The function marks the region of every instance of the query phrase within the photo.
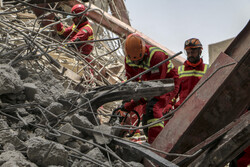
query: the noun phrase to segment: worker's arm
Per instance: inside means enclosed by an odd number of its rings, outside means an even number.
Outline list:
[[[72,29],[73,25],[67,28],[64,27],[62,23],[59,23],[56,25],[57,33],[61,36],[67,37],[72,31]]]
[[[175,101],[175,97],[179,96],[178,95],[179,89],[178,73],[176,69],[174,67],[173,63],[171,61],[167,61],[167,62],[163,64],[159,67],[160,79],[171,78],[175,79],[174,80],[175,86],[174,90],[166,95],[165,98],[167,102],[167,105],[163,111],[165,113],[169,111],[172,107],[173,104],[174,106]],[[152,65],[157,64],[162,61],[168,58],[168,56],[163,52],[157,52],[157,56],[153,56],[157,58],[155,58]]]
[[[72,42],[86,41],[90,40],[87,38],[91,35],[90,34],[87,29],[83,28],[81,28],[77,34],[76,32],[76,35],[69,41]],[[78,43],[74,45],[78,46],[76,47],[78,48],[82,45],[87,44],[89,43],[83,43],[85,44],[81,43]]]
[[[137,75],[139,72],[136,71],[139,70],[138,68],[136,69],[132,67],[129,66],[126,62],[126,57],[125,59],[125,72],[126,70],[125,74],[127,78],[127,80],[128,80],[133,77]],[[139,81],[140,79],[141,78],[137,78],[133,81]]]

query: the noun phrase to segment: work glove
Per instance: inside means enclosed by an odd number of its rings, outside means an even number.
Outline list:
[[[137,103],[133,100],[132,100],[129,102],[123,103],[125,104],[121,107],[128,111],[132,111],[137,105]]]
[[[145,98],[141,98],[137,101],[131,100],[131,101],[124,104],[123,107],[124,109],[130,111],[134,110],[135,107],[139,105],[143,105],[147,103],[147,100]]]

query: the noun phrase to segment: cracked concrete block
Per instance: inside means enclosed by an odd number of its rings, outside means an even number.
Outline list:
[[[9,130],[10,128],[5,120],[1,119],[0,120],[0,129],[4,130],[5,129]]]
[[[106,162],[107,160],[107,159],[104,155],[100,150],[100,149],[96,147],[96,148],[93,149],[87,153],[87,155],[94,159],[99,161],[102,162]],[[81,161],[79,165],[80,166],[84,166],[95,167],[99,167],[99,166],[90,162],[86,161]]]
[[[80,116],[79,114],[74,114],[71,118],[71,123],[72,121],[73,125],[76,125],[82,127],[89,128],[93,129],[94,125],[84,116]],[[86,133],[84,134],[92,135],[92,133],[87,131],[83,131],[83,130],[79,128],[80,131]]]
[[[73,135],[78,137],[81,136],[81,132],[79,131],[70,124],[68,123],[67,123],[59,129],[61,131],[66,133],[70,135]],[[61,136],[57,137],[57,141],[62,144],[64,144],[68,142],[73,139],[72,137],[67,135],[61,134]]]
[[[10,65],[4,64],[0,64],[0,95],[4,94],[13,93],[17,93],[23,90],[24,89],[23,85],[23,81],[20,78],[16,71]]]
[[[18,112],[20,116],[28,116],[29,115],[29,111],[28,113],[25,108],[17,108],[17,112]]]
[[[52,102],[46,109],[56,115],[62,114],[64,112],[63,109],[63,105],[60,103],[56,102]]]
[[[66,167],[68,166],[68,153],[65,149],[61,144],[58,144],[42,138],[40,137],[36,137],[29,139],[26,143],[28,147],[27,151],[27,155],[30,161],[31,161],[42,167],[46,167],[50,165],[60,165]]]
[[[74,90],[67,90],[65,93],[65,97],[63,98],[74,100],[80,97],[79,96],[80,93]]]
[[[0,144],[3,145],[7,143],[10,143],[14,145],[16,150],[22,149],[27,147],[26,146],[24,142],[20,140],[17,136],[17,132],[14,131],[10,129],[8,130],[3,130],[1,131],[0,140]]]
[[[50,96],[45,94],[39,90],[37,94],[35,94],[34,100],[39,104],[44,107],[49,106],[53,101],[54,103],[54,99]]]
[[[71,141],[66,144],[67,146],[79,151],[80,151],[81,145],[82,144],[81,141]]]
[[[112,134],[112,128],[113,127],[109,126],[103,124],[99,126],[95,126],[94,129],[96,131],[97,131],[102,133],[97,133],[93,132],[93,135],[95,139],[96,143],[97,143],[101,145],[105,144],[109,144],[111,142],[112,138],[113,137],[109,137],[105,135],[100,134],[103,133],[110,135]]]
[[[11,143],[6,143],[3,147],[4,150],[7,151],[15,151],[15,146]]]
[[[35,115],[31,114],[27,115],[29,116],[22,117],[25,122],[25,123],[21,120],[18,122],[17,126],[24,126],[25,124],[26,123],[27,124],[32,123],[33,125],[36,121],[36,119]]]
[[[0,156],[0,163],[1,167],[30,167],[37,167],[37,165],[31,162],[27,161],[27,160],[24,155],[19,152],[15,151],[5,151],[7,152],[3,152]]]
[[[32,101],[35,99],[35,93],[36,95],[38,91],[38,87],[33,83],[24,83],[24,90],[27,100]]]
[[[94,145],[86,142],[82,144],[80,150],[82,153],[85,153],[89,151],[94,148]],[[93,139],[88,140],[92,143],[93,143]]]
[[[32,137],[39,137],[37,136],[44,137],[48,134],[45,132],[45,131],[39,128],[36,128],[33,135],[35,135]]]

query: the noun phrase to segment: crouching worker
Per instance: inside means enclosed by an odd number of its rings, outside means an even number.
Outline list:
[[[167,53],[161,49],[157,47],[152,46],[145,44],[145,42],[139,35],[135,34],[131,34],[126,38],[125,45],[125,55],[126,53],[125,62],[125,67],[127,80],[144,71],[169,58]],[[167,93],[163,95],[155,97],[148,101],[142,97],[139,101],[132,100],[124,104],[124,108],[127,110],[133,110],[136,106],[141,105],[145,105],[145,109],[143,117],[143,124],[150,124],[155,122],[159,120],[163,115],[163,109],[175,95],[172,91],[171,93]],[[141,77],[135,79],[135,81],[139,81],[139,80],[143,81],[156,80],[168,78],[173,78],[175,79],[179,77],[171,61],[167,61],[167,62],[147,73],[142,75]],[[164,121],[151,125],[145,132],[148,137],[148,143],[152,143],[157,136],[164,127]],[[177,90],[177,88],[174,89]]]
[[[82,57],[89,62],[93,59],[90,55],[93,49],[93,43],[90,42],[93,40],[93,30],[87,18],[87,13],[85,12],[86,8],[83,4],[77,4],[72,7],[71,12],[72,14],[76,14],[84,12],[84,13],[77,16],[73,18],[73,22],[75,23],[69,27],[65,28],[62,23],[57,24],[56,27],[58,35],[65,38],[69,39],[68,43],[75,42],[87,41],[88,42],[72,44],[68,45],[73,47],[77,49],[83,56]],[[91,76],[93,76],[94,75],[94,71],[91,67],[90,72]],[[57,21],[60,19],[57,17],[55,17],[55,20]],[[92,66],[95,63],[91,63]]]

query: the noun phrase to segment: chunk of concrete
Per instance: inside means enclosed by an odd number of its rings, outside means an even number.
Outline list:
[[[38,87],[33,83],[24,83],[24,90],[27,100],[32,101],[35,99],[35,93],[36,95],[38,91]]]
[[[15,146],[11,143],[6,143],[3,147],[4,150],[7,151],[15,151]]]
[[[88,140],[91,142],[92,143],[88,143],[88,142],[83,143],[81,146],[80,151],[84,153],[88,152],[89,151],[94,148],[94,145],[92,144],[90,144],[93,143],[93,139]]]
[[[62,145],[58,144],[42,138],[40,137],[35,137],[30,139],[26,142],[26,143],[28,147],[27,151],[27,155],[30,161],[31,161],[42,167],[46,167],[50,165],[59,165],[67,167],[68,165],[68,153]]]
[[[100,149],[96,147],[96,148],[93,149],[87,153],[88,156],[93,158],[93,159],[97,160],[101,162],[106,162],[107,160],[107,159],[104,155],[100,150]],[[80,166],[87,166],[96,167],[100,167],[96,164],[92,164],[94,163],[86,161],[81,161],[79,165]]]
[[[94,130],[99,132],[101,133],[97,133],[93,132],[93,135],[95,139],[96,143],[101,144],[99,145],[108,144],[111,142],[112,138],[113,137],[109,137],[106,135],[102,135],[102,133],[109,134],[107,135],[112,135],[112,128],[113,127],[109,126],[103,124],[99,126],[95,126],[94,129]]]
[[[14,68],[13,69],[10,65],[4,64],[0,64],[0,95],[4,94],[13,93],[17,93],[23,90],[24,89],[23,82],[20,78],[18,74],[17,73]]]
[[[23,156],[20,152],[14,151],[5,151],[7,152],[3,152],[0,156],[0,163],[1,167],[37,167],[37,165],[31,162],[27,161],[27,160],[24,155]]]
[[[70,124],[68,123],[66,123],[66,124],[62,126],[59,130],[68,134],[70,134],[68,135],[61,134],[61,136],[57,137],[57,141],[62,144],[64,144],[74,139],[70,136],[69,135],[71,135],[79,137],[81,134],[81,132],[79,131]]]
[[[81,127],[89,128],[93,129],[94,125],[84,116],[80,116],[79,114],[75,114],[71,117],[71,121],[73,124],[74,125]],[[92,135],[92,133],[88,131],[85,131],[81,129],[76,127],[76,128],[85,134]]]
[[[20,116],[28,116],[29,115],[29,111],[28,113],[25,108],[17,108],[17,112],[18,112]]]
[[[52,102],[46,109],[52,113],[56,115],[62,114],[63,112],[63,105],[60,103],[56,102]]]
[[[2,129],[1,132],[0,139],[0,143],[1,145],[5,145],[6,143],[10,143],[14,145],[16,150],[22,149],[26,147],[25,143],[20,140],[17,136],[18,133],[10,129],[10,128],[7,123],[3,120],[0,119],[0,129]]]

